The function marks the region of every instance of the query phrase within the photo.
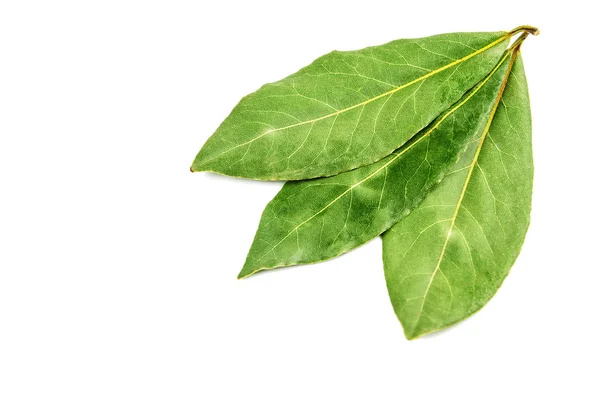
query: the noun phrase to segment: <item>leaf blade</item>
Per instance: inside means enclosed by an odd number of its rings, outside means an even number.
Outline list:
[[[456,161],[460,153],[467,145],[469,140],[482,130],[487,119],[482,117],[491,112],[508,65],[508,52],[502,62],[497,65],[492,73],[407,145],[376,163],[331,177],[297,182],[288,182],[265,209],[254,240],[239,278],[245,277],[261,270],[325,260],[346,252],[377,236],[403,217],[422,200],[426,193]]]
[[[394,310],[404,329],[406,337],[410,339],[444,328],[468,317],[486,304],[496,292],[508,273],[522,246],[529,222],[533,173],[531,142],[531,121],[527,88],[521,57],[515,53],[516,58],[489,130],[465,152],[457,164],[440,185],[431,191],[426,200],[407,217],[383,235],[383,257],[386,282]]]
[[[242,99],[197,155],[191,171],[210,171],[238,177],[271,180],[276,179],[297,180],[331,175],[377,161],[398,148],[457,100],[488,73],[501,57],[508,39],[506,31],[493,33],[449,34],[411,40],[401,39],[387,44],[349,52],[333,52],[318,59],[309,66],[282,80],[265,86]]]

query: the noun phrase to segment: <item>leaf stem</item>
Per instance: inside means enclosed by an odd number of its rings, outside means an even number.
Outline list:
[[[530,33],[529,31],[524,31],[513,43],[508,49],[509,50],[513,50],[511,51],[515,52],[519,51],[521,45],[526,38]]]
[[[518,33],[522,32],[526,32],[536,36],[539,34],[539,29],[535,27],[527,25],[523,25],[518,27],[517,27],[506,33],[510,36],[512,36]]]

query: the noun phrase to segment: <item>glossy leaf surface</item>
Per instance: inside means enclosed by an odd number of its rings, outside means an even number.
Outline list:
[[[267,180],[297,180],[332,175],[378,161],[400,147],[461,97],[491,71],[506,49],[510,34],[505,32],[487,33],[453,33],[417,39],[404,39],[355,51],[333,51],[292,75],[277,82],[265,85],[257,91],[243,98],[199,152],[191,167],[191,171],[212,171],[231,176]]]
[[[268,205],[263,213],[256,236],[239,277],[243,277],[261,270],[325,260],[346,252],[381,234],[417,206],[431,187],[442,178],[443,174],[456,163],[460,154],[474,137],[481,133],[486,125],[507,72],[509,56],[506,52],[503,59],[485,79],[405,146],[376,163],[331,177],[297,182],[288,182]]]
[[[521,248],[529,222],[532,189],[533,169],[531,141],[531,123],[527,85],[521,59],[518,55],[489,130],[474,141],[453,169],[438,186],[434,188],[418,208],[383,235],[383,256],[386,281],[393,307],[409,339],[444,328],[465,318],[480,309],[495,293],[507,275]]]

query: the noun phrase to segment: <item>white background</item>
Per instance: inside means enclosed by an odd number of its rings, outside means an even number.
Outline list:
[[[243,1],[5,1],[0,9],[0,399],[440,399],[598,398],[598,286],[599,282],[598,149],[598,27],[591,1],[548,2],[382,1]],[[264,206],[282,186],[188,172],[193,156],[243,95],[293,72],[332,49],[350,50],[405,37],[418,37],[447,32],[508,30],[525,23],[540,27],[541,35],[528,38],[522,49],[530,86],[534,128],[535,184],[532,223],[521,255],[497,296],[478,314],[447,331],[407,342],[386,295],[379,238],[337,260],[262,274],[243,281],[236,280]]]

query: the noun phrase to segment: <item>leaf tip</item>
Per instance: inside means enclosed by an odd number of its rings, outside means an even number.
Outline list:
[[[403,328],[404,335],[407,340],[412,341],[426,335],[431,332],[431,330],[423,329],[420,325],[412,326],[405,324],[400,321]]]
[[[190,167],[190,171],[193,173],[209,171],[208,169],[201,166],[198,162],[194,161],[194,162]]]
[[[418,338],[419,336],[420,335],[416,334],[414,330],[410,331],[406,330],[404,330],[404,335],[407,340],[412,341]]]
[[[257,271],[248,270],[245,265],[241,270],[237,276],[237,279],[240,280],[245,278],[251,275]]]
[[[258,272],[265,270],[270,268],[252,266],[247,264],[245,264],[242,268],[237,277],[238,281],[239,280],[246,278],[255,274]]]

